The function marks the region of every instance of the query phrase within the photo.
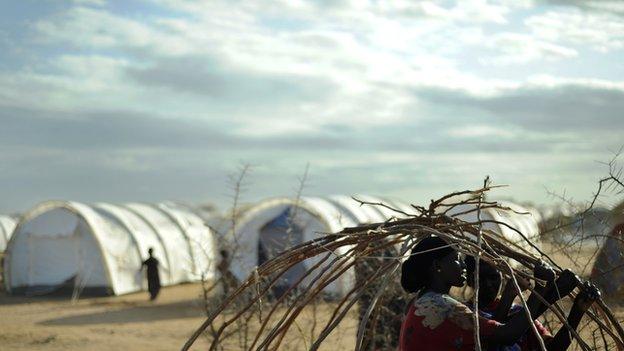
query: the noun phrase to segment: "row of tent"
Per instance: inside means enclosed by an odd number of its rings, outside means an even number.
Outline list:
[[[380,222],[414,213],[413,207],[400,201],[368,196],[357,196],[359,200],[369,203],[383,203],[399,211],[380,206],[365,205],[347,196],[274,198],[261,201],[249,207],[232,223],[216,217],[207,218],[187,207],[169,203],[155,204],[128,203],[124,204],[99,203],[90,205],[67,201],[52,201],[39,204],[22,216],[15,228],[4,256],[3,278],[6,289],[11,293],[34,295],[67,290],[72,292],[119,295],[144,290],[145,284],[140,269],[149,248],[154,248],[154,254],[161,264],[161,281],[163,285],[214,279],[221,273],[217,268],[222,257],[221,250],[228,251],[230,272],[237,280],[243,280],[260,264],[284,250],[327,233],[338,232],[344,228],[363,224]],[[521,215],[486,208],[481,214],[482,219],[494,219],[519,229],[532,240],[537,241],[539,214]],[[343,296],[355,283],[355,273],[349,271],[325,289],[329,295]],[[310,259],[290,269],[280,284],[287,286],[298,279],[316,260]],[[487,227],[521,245],[528,246],[520,236],[506,226],[488,222]],[[523,207],[509,203],[504,203],[518,213],[527,212]],[[475,220],[476,212],[461,216],[468,221]],[[454,208],[455,213],[465,212],[466,208]]]

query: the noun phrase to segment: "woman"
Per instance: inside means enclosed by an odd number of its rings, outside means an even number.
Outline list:
[[[415,246],[409,258],[402,265],[401,285],[406,291],[418,294],[411,304],[401,327],[399,351],[423,351],[474,350],[475,346],[473,312],[464,304],[449,296],[450,287],[462,287],[466,283],[467,272],[462,258],[459,253],[439,237],[432,236],[423,239]],[[530,324],[523,312],[513,316],[504,324],[491,319],[479,317],[479,334],[485,350],[490,345],[509,345],[515,343],[528,331]],[[560,296],[564,296],[570,293],[576,285],[576,277],[572,272],[565,270],[555,282],[551,279],[545,294],[546,301],[553,302]],[[542,314],[545,310],[538,297],[532,294],[527,301],[532,320]],[[535,274],[537,279],[547,279],[548,273],[536,268]],[[558,294],[550,292],[558,289]],[[557,289],[551,288],[556,284]]]
[[[493,319],[503,323],[516,313],[522,313],[522,306],[512,304],[517,292],[511,281],[507,281],[499,300],[499,292],[503,284],[501,273],[493,266],[484,260],[480,260],[479,269],[479,309],[480,315],[488,319]],[[577,328],[582,317],[589,308],[600,296],[600,291],[589,282],[585,282],[580,288],[567,318],[568,325],[573,328]],[[563,325],[554,337],[539,321],[535,320],[534,324],[545,344],[548,351],[566,351],[571,342],[571,335]],[[538,341],[530,331],[515,344],[511,346],[500,346],[493,349],[497,351],[530,351],[539,350]],[[465,260],[468,272],[468,285],[474,288],[474,274],[476,262],[473,256],[467,256]],[[525,289],[529,286],[528,282],[519,277],[517,279],[520,287]]]

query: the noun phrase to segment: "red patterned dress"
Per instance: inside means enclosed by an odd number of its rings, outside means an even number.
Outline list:
[[[471,351],[475,349],[474,334],[474,325],[473,312],[465,305],[446,294],[441,294],[433,292],[427,292],[411,303],[407,314],[402,324],[400,335],[399,351],[449,351],[454,350]],[[485,336],[492,334],[499,323],[491,319],[480,318],[480,335]]]

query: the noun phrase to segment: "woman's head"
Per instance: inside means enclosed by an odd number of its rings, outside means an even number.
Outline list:
[[[483,305],[488,305],[494,301],[498,297],[502,283],[502,275],[496,268],[481,258],[479,266],[479,303]],[[474,276],[476,261],[473,256],[467,256],[465,262],[467,267],[468,275],[467,284],[474,289]]]
[[[416,292],[426,287],[430,287],[435,282],[439,286],[463,286],[466,280],[466,272],[463,260],[459,253],[454,249],[445,241],[439,237],[431,236],[423,239],[413,248],[409,258],[402,264],[401,283],[403,289],[409,292]]]

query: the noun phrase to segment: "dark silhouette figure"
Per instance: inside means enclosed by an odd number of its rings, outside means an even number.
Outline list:
[[[234,274],[230,271],[230,260],[228,252],[225,250],[220,250],[221,259],[218,263],[217,268],[221,276],[223,292],[224,296],[228,296],[232,290],[238,286],[238,281]]]
[[[153,255],[153,248],[149,248],[148,253],[150,257],[141,264],[147,268],[146,274],[147,272],[148,289],[150,296],[151,301],[155,300],[159,293],[161,287],[159,275],[159,262]]]

